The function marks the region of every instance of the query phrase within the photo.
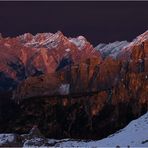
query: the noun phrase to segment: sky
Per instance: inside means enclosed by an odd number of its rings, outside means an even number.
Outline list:
[[[35,2],[0,2],[0,31],[4,37],[11,36],[16,36],[28,32],[35,34],[41,32],[50,32],[54,33],[59,30],[63,32],[67,37],[75,37],[79,35],[85,36],[94,46],[102,42],[107,43],[112,42],[117,40],[121,41],[122,40],[126,40],[130,41],[138,35],[144,32],[148,29],[148,2],[126,2],[128,1],[122,2],[90,2],[86,1],[80,2],[50,2],[52,1],[46,2]]]

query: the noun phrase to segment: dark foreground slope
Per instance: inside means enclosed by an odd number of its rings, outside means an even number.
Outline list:
[[[121,129],[115,133],[111,135],[106,138],[99,140],[84,140],[78,139],[80,140],[74,139],[59,139],[61,140],[45,138],[41,133],[37,127],[35,126],[31,129],[29,133],[25,134],[20,134],[22,135],[12,133],[6,134],[7,133],[0,134],[0,146],[3,147],[22,147],[20,146],[27,147],[31,147],[29,146],[36,147],[34,146],[41,147],[51,146],[58,147],[105,147],[120,147],[118,146],[127,147],[147,147],[148,145],[148,136],[147,132],[148,124],[148,112],[136,120],[134,120],[128,124],[125,128]]]

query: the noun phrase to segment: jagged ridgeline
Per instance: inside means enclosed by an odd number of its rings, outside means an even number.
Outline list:
[[[40,33],[34,36],[28,33],[14,38],[0,38],[0,72],[0,79],[2,83],[0,83],[0,90],[12,92],[11,102],[17,109],[14,114],[15,118],[9,118],[9,123],[1,128],[1,130],[13,131],[23,133],[27,132],[31,129],[33,125],[37,125],[46,137],[65,138],[65,137],[80,138],[102,138],[109,134],[126,125],[128,122],[146,112],[148,104],[148,30],[129,43],[126,41],[110,43],[109,45],[99,44],[95,49],[83,36],[79,36],[76,38],[66,38],[60,31],[54,34],[50,33]]]

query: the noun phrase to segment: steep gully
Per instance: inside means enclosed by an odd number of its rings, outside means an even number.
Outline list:
[[[27,76],[24,81],[20,81],[13,93],[12,101],[8,99],[10,106],[6,103],[5,107],[9,109],[12,115],[5,119],[4,110],[2,113],[4,118],[1,119],[1,132],[7,131],[9,132],[26,133],[31,129],[33,125],[38,125],[39,128],[46,137],[63,138],[67,137],[85,139],[97,139],[102,138],[125,126],[130,121],[146,112],[148,105],[148,32],[146,32],[139,36],[132,42],[121,47],[115,55],[111,54],[106,57],[106,52],[103,61],[101,55],[95,50],[92,47],[84,38],[79,37],[72,40],[75,44],[71,44],[67,38],[60,34],[60,40],[59,37],[59,33],[54,35],[52,33],[52,42],[45,44],[40,41],[31,43],[33,39],[21,42],[21,46],[28,45],[39,50],[42,43],[42,47],[46,45],[46,48],[42,49],[40,53],[36,54],[32,57],[33,60],[29,59],[27,63],[24,67],[30,70],[25,72]],[[44,67],[41,56],[44,59],[45,67],[44,71],[37,72],[40,68],[39,64],[42,64],[42,68]],[[23,56],[24,64],[28,57]],[[32,63],[33,68],[28,68],[30,63]],[[56,56],[55,60],[50,56],[52,55]],[[32,73],[32,69],[36,68],[35,72]],[[2,102],[2,103],[6,102],[5,98]],[[55,49],[51,50],[54,45]],[[25,51],[22,55],[26,55]]]

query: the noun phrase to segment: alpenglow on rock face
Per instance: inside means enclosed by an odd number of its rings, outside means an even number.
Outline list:
[[[147,31],[136,38],[133,42],[129,43],[125,41],[121,42],[116,42],[109,45],[99,45],[97,50],[82,36],[75,38],[66,38],[60,31],[54,34],[50,33],[41,33],[34,36],[28,33],[14,38],[2,38],[0,41],[2,56],[3,60],[0,62],[2,74],[0,78],[4,82],[0,84],[3,89],[7,90],[11,89],[5,84],[11,83],[9,84],[13,89],[13,93],[12,100],[18,104],[18,113],[16,116],[16,120],[11,120],[6,128],[12,131],[25,133],[29,131],[34,124],[38,126],[45,136],[60,138],[70,137],[75,138],[102,138],[111,133],[125,126],[128,122],[146,112],[148,104],[148,31]],[[7,86],[6,88],[2,87]]]
[[[0,82],[1,80],[0,87],[0,91],[6,90],[10,90],[16,87],[19,82],[25,79],[30,76],[36,76],[47,73],[54,73],[58,67],[59,70],[69,64],[74,63],[76,64],[81,62],[81,60],[83,61],[88,58],[93,57],[99,58],[98,59],[99,63],[101,61],[101,57],[99,53],[100,52],[95,51],[93,47],[84,37],[80,36],[76,38],[69,38],[65,37],[62,33],[58,31],[58,32],[54,34],[50,33],[41,33],[37,34],[34,36],[29,33],[19,36],[15,38],[1,38],[0,41]]]

